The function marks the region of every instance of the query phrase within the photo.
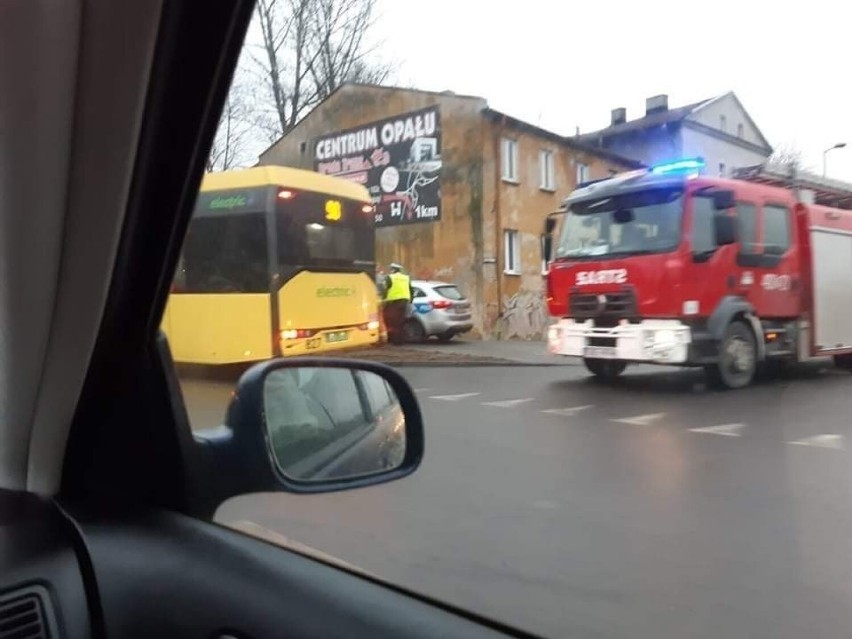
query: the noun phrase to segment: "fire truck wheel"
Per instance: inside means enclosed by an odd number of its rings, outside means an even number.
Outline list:
[[[757,368],[757,362],[755,338],[750,328],[742,322],[734,321],[727,328],[720,347],[718,363],[705,369],[710,381],[717,386],[729,389],[738,389],[749,385],[754,378]]]
[[[852,371],[852,354],[846,354],[842,355],[835,355],[833,358],[834,365],[838,368],[849,371]]]
[[[596,359],[585,358],[583,361],[587,369],[596,377],[602,380],[613,380],[623,373],[627,366],[626,362],[618,360]]]

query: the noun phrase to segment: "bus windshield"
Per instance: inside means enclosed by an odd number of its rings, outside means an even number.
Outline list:
[[[325,194],[284,190],[288,198],[276,197],[276,193],[264,188],[264,193],[251,192],[220,192],[200,199],[185,239],[183,252],[174,283],[174,293],[270,293],[270,274],[277,273],[280,284],[297,269],[315,267],[367,271],[371,276],[374,268],[374,245],[373,214],[363,202],[332,197]],[[275,232],[274,256],[270,254],[269,234],[273,223]],[[274,211],[269,212],[268,200],[274,202]]]
[[[555,259],[578,259],[665,252],[674,250],[679,243],[683,205],[683,190],[669,188],[647,190],[579,202],[572,204],[561,228],[554,255]]]
[[[277,248],[279,265],[287,269],[297,266],[355,267],[374,267],[374,249],[373,210],[363,211],[365,203],[333,197],[317,193],[301,192],[288,199],[279,199],[276,214]]]

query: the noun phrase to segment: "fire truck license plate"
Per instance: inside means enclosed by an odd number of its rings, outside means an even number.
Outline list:
[[[594,346],[586,346],[584,350],[584,357],[591,358],[616,358],[616,347]]]

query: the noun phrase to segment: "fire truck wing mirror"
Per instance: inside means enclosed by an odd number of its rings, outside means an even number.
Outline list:
[[[718,214],[714,216],[714,223],[715,241],[717,246],[723,246],[732,244],[736,242],[736,222],[735,218],[722,214]]]
[[[728,189],[714,191],[712,196],[713,200],[714,208],[718,211],[728,210],[735,205],[734,192]]]
[[[542,254],[541,258],[543,262],[549,262],[552,251],[552,239],[551,235],[545,235],[542,240],[542,247],[541,245]]]
[[[551,235],[556,227],[557,217],[565,214],[568,210],[558,210],[547,215],[545,220],[544,233],[547,235]]]

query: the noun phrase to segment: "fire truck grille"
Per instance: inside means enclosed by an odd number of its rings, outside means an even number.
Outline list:
[[[602,294],[571,293],[569,299],[569,312],[572,317],[579,319],[606,317],[617,319],[634,317],[637,313],[635,296],[632,289]]]

